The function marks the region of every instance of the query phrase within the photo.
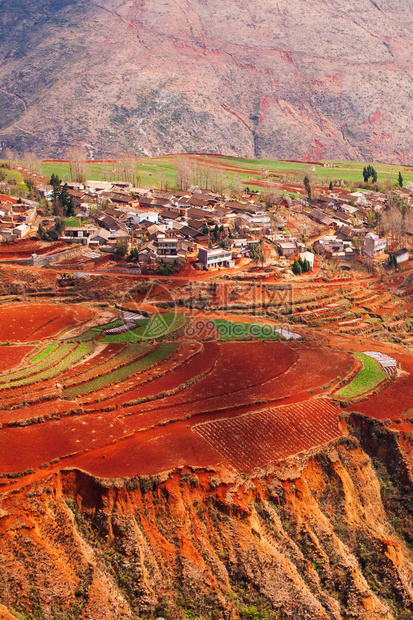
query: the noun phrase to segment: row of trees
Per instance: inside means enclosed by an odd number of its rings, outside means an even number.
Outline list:
[[[369,166],[363,168],[363,179],[365,183],[368,183],[370,178],[372,179],[372,184],[377,183],[378,176],[376,171],[371,165],[367,165]]]
[[[381,217],[378,223],[378,227],[380,234],[390,234],[394,243],[399,246],[406,245],[407,237],[408,233],[413,233],[413,215],[412,208],[407,198],[396,193],[390,193],[387,197],[386,208]]]
[[[308,260],[304,260],[300,257],[299,259],[295,259],[292,268],[293,273],[296,275],[300,275],[301,273],[305,273],[311,270],[311,266]]]

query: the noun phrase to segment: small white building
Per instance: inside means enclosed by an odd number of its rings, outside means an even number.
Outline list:
[[[207,248],[199,247],[198,252],[198,260],[201,264],[204,269],[207,270],[222,267],[230,268],[234,267],[235,263],[232,256],[232,252],[228,250],[221,248]]]
[[[400,264],[409,260],[409,252],[406,248],[402,248],[398,250],[391,253],[395,257],[397,264]]]
[[[383,253],[387,246],[387,242],[385,238],[380,238],[377,234],[371,233],[366,236],[364,243],[364,253],[369,256],[375,256],[378,254]]]
[[[17,238],[23,238],[29,233],[30,229],[30,228],[27,224],[23,223],[16,226],[13,231],[13,235]]]
[[[308,261],[308,262],[310,265],[310,269],[313,270],[314,266],[314,254],[308,251],[307,251],[300,253],[300,259],[303,261]]]
[[[139,224],[144,221],[148,221],[154,224],[158,224],[159,220],[159,213],[155,211],[140,211],[138,212],[128,212],[127,219],[134,222],[134,223]]]

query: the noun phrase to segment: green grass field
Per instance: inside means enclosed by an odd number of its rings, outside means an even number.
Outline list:
[[[185,325],[186,320],[185,315],[181,313],[168,312],[161,314],[157,314],[148,321],[134,329],[116,334],[109,334],[100,339],[101,342],[134,342],[145,339],[150,340],[164,337],[179,329]]]
[[[75,217],[70,217],[65,219],[65,225],[68,227],[78,227],[83,226],[88,223],[88,220],[83,219]]]
[[[224,319],[213,319],[211,321],[219,330],[221,340],[235,340],[239,339],[244,340],[250,339],[269,340],[278,340],[282,337],[280,335],[273,326],[257,323],[253,323],[231,322]]]
[[[237,177],[246,186],[252,180],[258,181],[262,175],[273,175],[272,180],[288,184],[302,184],[303,177],[308,174],[314,175],[318,183],[325,185],[331,181],[342,180],[346,183],[362,181],[362,170],[367,163],[372,163],[377,171],[379,183],[391,182],[396,184],[399,171],[401,171],[405,182],[413,180],[413,169],[397,165],[379,164],[368,162],[325,161],[314,164],[303,162],[297,162],[262,159],[253,159],[202,155],[200,156],[187,156],[194,168],[198,165],[201,169],[208,167],[220,170],[227,184],[232,185]],[[138,184],[144,187],[158,187],[167,180],[169,188],[176,186],[177,156],[166,156],[157,158],[136,159],[136,171],[138,178]],[[116,163],[85,163],[85,171],[88,179],[101,180],[115,180],[118,175]],[[43,167],[43,174],[50,177],[53,171],[65,180],[70,180],[70,164],[58,162],[44,162]],[[323,164],[330,165],[325,168]]]
[[[210,169],[209,178],[212,179],[218,170],[223,186],[227,189],[239,187],[240,183],[245,187],[253,181],[267,180],[290,185],[302,185],[304,175],[311,175],[317,184],[328,185],[330,181],[342,181],[346,184],[362,182],[362,169],[369,163],[373,164],[378,173],[378,184],[392,183],[396,184],[399,171],[401,171],[405,183],[409,181],[413,182],[413,169],[403,166],[370,162],[338,161],[323,161],[315,163],[262,159],[252,159],[229,157],[214,155],[180,155],[180,160],[184,157],[188,160],[193,176],[197,168],[204,171]],[[177,181],[178,156],[173,155],[154,158],[135,158],[136,184],[143,187],[161,187],[175,188]],[[87,162],[84,166],[85,175],[89,180],[107,181],[122,180],[121,164],[108,162]],[[58,161],[44,161],[42,165],[42,173],[49,178],[53,172],[65,181],[70,181],[70,164]],[[11,181],[16,184],[17,192],[24,192],[25,187],[22,175],[19,171],[3,169]],[[259,187],[252,184],[251,189]]]
[[[362,368],[358,375],[347,385],[337,392],[336,395],[341,398],[352,398],[357,397],[371,390],[387,377],[387,376],[379,363],[372,358],[361,353],[355,353],[356,357],[362,362]]]
[[[21,172],[17,170],[5,168],[0,168],[0,181],[7,183],[11,186],[12,190],[12,194],[16,196],[25,197],[27,193],[28,189],[27,185],[25,184],[23,176]],[[3,162],[0,159],[0,163],[6,163],[8,162]]]

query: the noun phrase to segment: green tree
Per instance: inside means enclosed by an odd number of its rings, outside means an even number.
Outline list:
[[[388,267],[392,269],[396,269],[398,268],[398,264],[395,256],[393,255],[395,254],[390,254],[388,258],[387,263]]]
[[[43,241],[46,237],[46,231],[42,224],[39,224],[38,228],[37,233]]]
[[[310,201],[311,201],[312,194],[312,190],[309,178],[306,175],[304,178],[304,186],[306,190],[309,202]]]
[[[403,188],[404,182],[401,172],[399,170],[398,179],[398,183],[400,188]]]
[[[367,183],[371,177],[372,179],[372,183],[376,183],[377,181],[378,176],[376,170],[369,164],[368,166],[363,168],[363,173],[362,171],[364,183]]]
[[[62,208],[63,214],[67,217],[74,215],[75,211],[75,206],[73,197],[70,194],[68,190],[67,184],[65,183],[60,191],[59,197],[59,201]]]
[[[128,246],[128,238],[126,237],[121,237],[116,240],[116,254],[119,256],[123,257],[127,254]]]
[[[333,183],[334,182],[330,181],[329,186],[329,190],[332,191],[333,191]]]
[[[297,259],[295,259],[292,268],[292,270],[295,275],[300,275],[302,272],[302,267],[300,263]]]
[[[52,185],[52,195],[53,211],[56,213],[58,209],[58,204],[60,192],[60,188],[61,182],[59,176],[54,173],[52,173],[50,180],[50,185]]]
[[[64,230],[65,226],[64,220],[58,217],[56,219],[55,217],[54,229],[60,238]]]
[[[265,256],[263,248],[262,240],[258,243],[249,244],[249,255],[252,261],[255,265],[257,265],[261,263],[262,268],[263,267],[265,262]]]

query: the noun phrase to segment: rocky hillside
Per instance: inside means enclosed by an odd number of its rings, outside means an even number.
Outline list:
[[[145,618],[217,620],[352,619],[376,620],[413,618],[412,482],[406,439],[380,423],[355,414],[350,421],[351,434],[314,453],[295,458],[279,466],[241,475],[229,469],[178,470],[161,475],[127,480],[96,480],[76,470],[62,472],[4,498],[0,512],[0,553],[2,568],[0,579],[0,618],[138,619]]]
[[[31,150],[42,156],[63,156],[68,146],[83,144],[94,157],[108,157],[124,152],[146,155],[186,151],[220,152],[231,155],[282,158],[347,158],[410,163],[413,153],[413,139],[409,124],[413,109],[411,68],[413,53],[413,16],[411,0],[324,0],[162,0],[40,0],[35,3],[24,0],[2,0],[0,19],[0,139],[3,149]]]

